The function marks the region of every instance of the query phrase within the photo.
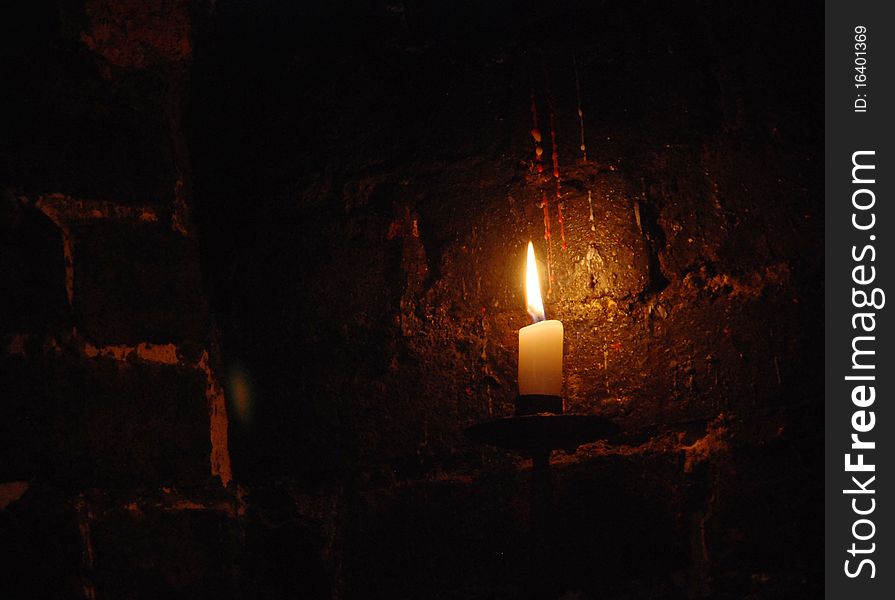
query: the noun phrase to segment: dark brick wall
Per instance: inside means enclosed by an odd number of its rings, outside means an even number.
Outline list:
[[[176,119],[186,99],[180,94],[188,67],[184,56],[155,52],[169,42],[168,19],[191,21],[186,3],[161,3],[155,16],[142,13],[141,4],[47,2],[24,5],[22,15],[4,17],[4,80],[15,93],[3,112],[5,139],[2,167],[2,317],[0,321],[0,543],[3,564],[0,591],[3,598],[75,598],[210,597],[232,592],[239,533],[227,442],[227,428],[217,346],[201,278],[198,244],[185,212],[189,165],[178,149]],[[123,10],[130,13],[124,37],[104,37]]]

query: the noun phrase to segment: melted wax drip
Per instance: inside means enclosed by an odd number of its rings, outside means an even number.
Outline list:
[[[534,163],[539,174],[543,172],[543,165],[542,161],[543,149],[541,145],[542,137],[539,127],[538,113],[535,94],[533,86],[530,91],[531,101],[530,109],[532,118],[532,128],[530,132],[535,144],[535,159]]]
[[[553,253],[552,249],[548,199],[545,192],[541,189],[542,199],[541,204],[544,214],[544,222],[545,232],[544,237],[547,250],[546,254],[547,258],[547,268],[548,290],[547,295],[550,296],[552,292],[552,285],[554,280],[553,269]]]
[[[549,118],[551,130],[552,155],[553,161],[553,173],[556,184],[556,197],[561,198],[561,182],[558,157],[558,152],[554,122],[553,104],[552,100],[548,99],[549,114]]]
[[[586,163],[587,159],[583,113],[581,102],[581,97],[579,76],[576,59],[573,52],[572,58],[575,77],[577,104],[577,113],[579,118],[580,132],[580,149],[582,153],[582,160]]]
[[[561,247],[564,253],[567,247],[566,243],[564,230],[563,207],[563,203],[559,202],[557,206],[558,210],[558,222],[560,226],[561,240]]]
[[[549,123],[552,148],[553,174],[556,184],[556,197],[561,198],[561,182],[559,166],[557,141],[556,140],[555,118],[554,105],[550,85],[549,75],[546,68],[542,62],[545,84],[545,93],[547,101]]]
[[[592,194],[590,190],[588,190],[589,217],[591,231],[596,232],[592,201]]]

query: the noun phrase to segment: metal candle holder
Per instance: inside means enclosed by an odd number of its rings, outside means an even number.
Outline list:
[[[551,451],[557,449],[573,452],[582,444],[607,438],[619,432],[617,425],[607,418],[594,415],[563,414],[563,399],[559,396],[537,395],[521,395],[516,398],[514,416],[486,421],[469,427],[465,433],[472,440],[514,451],[533,460],[533,467],[544,466],[549,467],[549,456]]]
[[[515,412],[513,416],[486,421],[467,428],[465,433],[472,440],[510,450],[532,459],[532,477],[530,503],[530,528],[532,557],[536,572],[543,572],[544,554],[553,503],[553,491],[550,467],[550,453],[557,448],[572,453],[582,444],[608,438],[618,433],[618,426],[607,418],[594,415],[563,414],[563,397],[543,395],[518,395],[515,402]],[[544,585],[544,580],[537,580],[537,584]]]

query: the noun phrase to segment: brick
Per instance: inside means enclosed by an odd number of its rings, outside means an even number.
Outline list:
[[[203,508],[181,509],[159,508],[134,505],[105,511],[98,511],[96,520],[91,527],[95,560],[95,576],[93,580],[97,598],[159,599],[191,599],[214,598],[220,600],[236,597],[233,583],[234,559],[238,538],[238,527],[234,517],[223,512]]]
[[[0,406],[0,456],[4,457],[0,464],[0,480],[28,480],[38,475],[67,471],[68,466],[64,457],[63,431],[55,431],[54,420],[59,420],[63,425],[68,416],[66,408],[71,404],[63,401],[59,392],[63,382],[68,382],[75,391],[80,374],[69,361],[52,361],[36,358],[32,359],[21,356],[5,356],[0,361],[0,395],[4,399]]]
[[[205,340],[209,330],[209,319],[203,293],[198,251],[195,243],[161,224],[131,223],[105,220],[80,224],[72,227],[74,262],[74,314],[79,331],[100,344],[164,343]]]
[[[94,478],[116,484],[141,481],[186,483],[204,481],[209,475],[209,416],[205,390],[205,375],[199,371],[161,365],[137,365],[124,368],[112,361],[97,361],[97,367],[89,371],[88,384],[94,393],[88,395],[85,406],[86,442],[94,468]]]
[[[0,394],[4,399],[0,412],[0,480],[43,478],[68,487],[110,486],[115,487],[206,482],[210,476],[209,412],[205,395],[205,375],[197,370],[165,365],[119,363],[113,360],[100,359],[84,362],[64,356],[28,358],[15,356],[0,360]]]
[[[104,77],[94,56],[77,41],[62,40],[59,36],[59,17],[71,19],[63,27],[79,26],[76,14],[42,1],[22,6],[14,25],[4,29],[0,48],[5,58],[4,82],[18,93],[8,94],[3,123],[5,147],[11,149],[0,163],[0,181],[22,187],[29,195],[48,192],[62,192],[81,197],[112,199],[118,202],[169,204],[173,198],[176,178],[175,160],[165,108],[170,85],[163,74],[147,70],[119,74],[119,78]]]
[[[238,557],[239,571],[239,587],[243,598],[267,599],[292,598],[323,598],[331,596],[333,561],[327,554],[327,546],[339,543],[326,533],[326,527],[315,519],[313,511],[301,511],[301,500],[282,487],[278,485],[253,488],[246,496],[247,511],[240,523],[243,533],[243,540]],[[331,498],[323,497],[321,504],[328,507]],[[277,548],[275,553],[268,552],[268,548]]]
[[[44,215],[34,208],[22,205],[15,198],[0,199],[0,315],[0,333],[14,334],[26,332],[37,334],[57,328],[68,319],[69,311],[65,288],[65,267],[62,236],[58,228]]]
[[[48,490],[31,489],[20,499],[12,503],[0,512],[0,598],[83,598],[81,571],[83,545],[79,530],[76,511],[68,500]]]

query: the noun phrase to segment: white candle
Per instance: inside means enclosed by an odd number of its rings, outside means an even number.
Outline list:
[[[541,294],[533,246],[530,241],[528,247],[526,274],[526,301],[528,312],[536,322],[519,330],[519,353],[518,378],[520,395],[538,394],[543,395],[561,396],[562,388],[562,362],[563,326],[559,320],[546,320]]]

